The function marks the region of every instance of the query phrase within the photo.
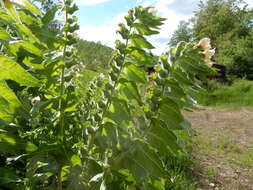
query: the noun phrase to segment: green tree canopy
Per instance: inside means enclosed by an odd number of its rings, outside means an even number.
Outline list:
[[[192,30],[189,25],[190,25],[190,22],[182,21],[181,21],[178,26],[178,28],[173,34],[169,42],[169,45],[172,47],[174,47],[181,41],[189,42],[193,40]]]
[[[198,40],[204,37],[208,37],[211,39],[213,47],[216,47],[215,63],[226,65],[228,69],[228,73],[240,77],[253,78],[253,69],[252,54],[253,50],[252,41],[253,37],[252,33],[253,19],[253,9],[248,8],[247,4],[240,0],[209,0],[205,2],[201,1],[199,5],[199,10],[195,14],[193,21],[193,34]]]
[[[94,71],[101,71],[103,72],[108,69],[108,63],[111,57],[113,50],[113,49],[100,43],[101,42],[92,42],[80,39],[79,38],[77,45],[77,49],[78,49],[81,60],[84,64],[86,69],[88,69]]]

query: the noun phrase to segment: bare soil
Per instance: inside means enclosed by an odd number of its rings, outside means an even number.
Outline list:
[[[236,110],[221,108],[204,108],[191,111],[185,111],[186,118],[193,124],[196,134],[193,138],[193,154],[195,157],[196,162],[194,172],[198,178],[200,185],[200,190],[213,190],[211,189],[220,190],[253,190],[253,110],[245,108],[241,108]]]

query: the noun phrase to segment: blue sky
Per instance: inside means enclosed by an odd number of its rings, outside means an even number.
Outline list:
[[[100,41],[104,44],[113,47],[115,41],[118,37],[115,32],[117,28],[118,23],[123,22],[123,19],[129,9],[135,6],[140,5],[146,6],[153,5],[156,9],[160,17],[161,16],[167,18],[167,19],[161,29],[160,34],[152,37],[149,40],[155,45],[156,49],[153,53],[161,53],[167,47],[166,43],[167,44],[172,34],[176,29],[178,25],[181,20],[188,20],[193,16],[193,12],[197,9],[199,0],[74,0],[79,6],[79,10],[76,15],[77,15],[79,19],[80,29],[78,33],[81,38],[91,41]],[[244,0],[246,1],[253,6],[253,0]]]

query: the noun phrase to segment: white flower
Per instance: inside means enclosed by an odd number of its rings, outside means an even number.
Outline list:
[[[211,59],[215,54],[215,49],[207,49],[209,50],[205,50],[203,53],[204,55],[204,59],[207,60],[211,60]]]
[[[198,44],[198,48],[199,46],[202,50],[207,51],[205,50],[210,50],[211,48],[211,42],[209,38],[204,38],[200,40]]]
[[[39,101],[41,100],[39,96],[35,97],[31,100],[32,104],[34,104]]]

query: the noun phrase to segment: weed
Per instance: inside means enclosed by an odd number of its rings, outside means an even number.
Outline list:
[[[208,106],[225,106],[234,107],[249,106],[253,106],[253,83],[252,81],[244,80],[240,79],[242,80],[237,80],[231,85],[227,85],[217,84],[217,82],[210,82],[209,86],[208,91],[200,94],[199,95],[198,99],[201,104]]]
[[[214,178],[215,176],[215,169],[213,168],[207,168],[206,173],[206,175],[210,178]]]

